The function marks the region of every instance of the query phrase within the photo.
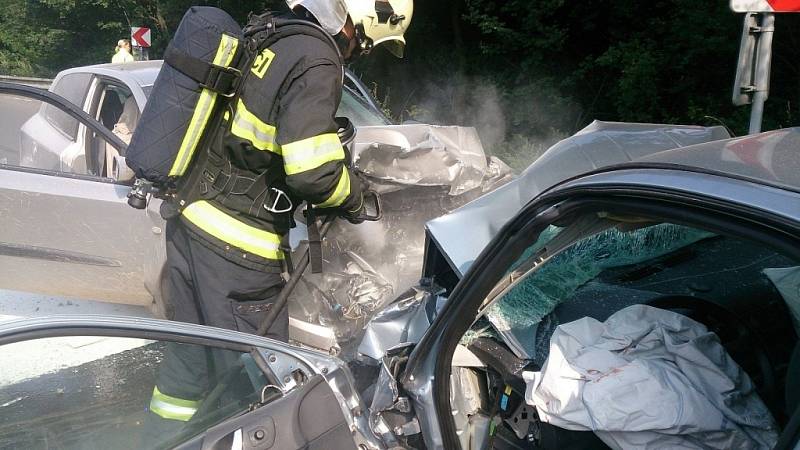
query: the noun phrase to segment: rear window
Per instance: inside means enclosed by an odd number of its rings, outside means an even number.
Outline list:
[[[88,90],[92,75],[84,73],[67,74],[59,80],[57,84],[53,87],[52,91],[82,109],[84,99]],[[47,121],[59,130],[68,136],[73,140],[76,140],[79,122],[63,110],[51,105],[44,106],[44,115]]]

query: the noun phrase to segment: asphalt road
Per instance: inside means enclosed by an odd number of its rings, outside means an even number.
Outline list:
[[[0,448],[41,450],[60,449],[102,450],[143,448],[142,441],[148,431],[147,408],[152,392],[157,368],[161,358],[163,344],[155,343],[33,378],[0,387]]]

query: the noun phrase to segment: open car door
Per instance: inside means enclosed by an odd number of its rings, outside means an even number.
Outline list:
[[[337,359],[260,337],[203,326],[155,320],[89,316],[66,316],[8,322],[0,327],[0,447],[35,449],[129,449],[133,448],[246,449],[380,448],[379,443],[368,437],[363,404],[354,392],[348,370]]]
[[[105,168],[97,166],[108,149],[124,156],[125,144],[108,129],[74,105],[53,93],[36,88],[8,83],[0,83],[0,213],[4,219],[0,231],[0,288],[44,294],[149,306],[154,296],[145,287],[145,279],[157,279],[163,246],[162,221],[155,208],[144,212],[128,207],[126,198],[130,183],[105,177]]]

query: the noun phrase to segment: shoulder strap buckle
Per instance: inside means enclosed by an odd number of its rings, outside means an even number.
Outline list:
[[[228,98],[235,96],[239,84],[242,78],[242,72],[238,69],[234,67],[225,67],[209,63],[199,58],[190,55],[174,46],[169,46],[164,56],[164,61],[175,69],[197,82],[202,88],[206,88]]]
[[[201,83],[201,87],[209,89],[226,98],[231,98],[235,96],[237,91],[238,85],[242,77],[242,72],[238,69],[234,67],[226,67],[211,64],[205,83]]]

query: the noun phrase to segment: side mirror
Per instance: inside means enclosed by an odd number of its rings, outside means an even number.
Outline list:
[[[115,155],[112,160],[112,170],[113,178],[116,182],[124,184],[130,184],[135,178],[135,174],[131,168],[126,164],[125,157],[121,156]]]

